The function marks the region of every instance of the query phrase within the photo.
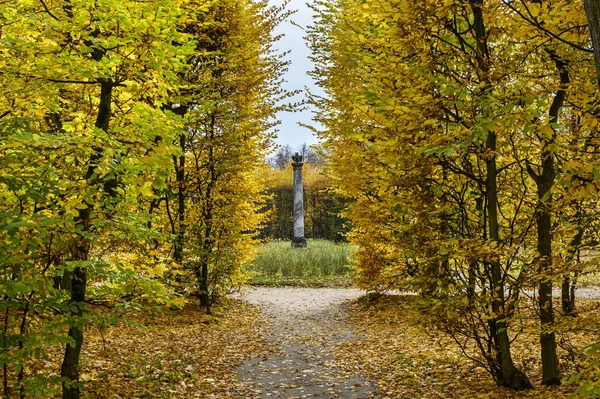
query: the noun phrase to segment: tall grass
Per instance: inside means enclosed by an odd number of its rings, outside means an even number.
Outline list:
[[[308,248],[292,248],[290,241],[276,241],[265,244],[256,260],[246,267],[251,276],[251,283],[257,284],[278,285],[346,285],[350,284],[351,277],[350,258],[356,247],[343,243],[336,243],[325,240],[307,240]]]

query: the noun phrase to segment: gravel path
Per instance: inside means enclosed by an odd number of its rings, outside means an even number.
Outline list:
[[[375,388],[365,378],[355,375],[347,375],[335,365],[331,352],[340,342],[352,342],[353,333],[348,329],[341,302],[361,296],[365,292],[353,289],[267,288],[248,289],[242,296],[244,300],[260,306],[267,319],[267,337],[280,352],[268,358],[252,358],[238,368],[239,380],[254,391],[259,398],[330,398],[355,399],[378,398]]]
[[[576,303],[578,299],[600,299],[600,286],[585,286],[583,287],[577,287],[575,293]],[[538,293],[537,289],[533,290],[528,289],[521,291],[521,296],[532,297],[537,297]],[[552,291],[553,298],[561,298],[561,290],[555,287]]]
[[[589,299],[600,299],[600,287],[596,286],[585,286],[583,287],[577,287],[575,292],[576,302],[578,298]],[[557,289],[553,289],[553,296],[560,298],[561,296],[561,290]]]
[[[266,336],[275,346],[277,353],[267,358],[251,358],[237,369],[240,381],[255,393],[255,397],[262,399],[281,398],[325,398],[360,399],[379,398],[375,387],[362,376],[346,373],[335,365],[332,352],[341,342],[352,342],[355,338],[350,330],[341,304],[347,300],[360,297],[365,292],[356,289],[300,288],[272,288],[263,287],[248,289],[240,295],[243,300],[260,306],[266,322]],[[577,289],[576,298],[600,298],[600,287],[584,287]],[[560,290],[554,290],[553,295],[560,298]],[[526,295],[535,295],[530,290]]]

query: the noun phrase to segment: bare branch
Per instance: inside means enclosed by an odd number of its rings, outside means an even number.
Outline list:
[[[47,6],[44,1],[45,0],[40,0],[40,1],[44,8],[47,14],[51,16],[51,17],[57,21],[60,21],[59,18],[58,18],[53,14],[52,13]]]

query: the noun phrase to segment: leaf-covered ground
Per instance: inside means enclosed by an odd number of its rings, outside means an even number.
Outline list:
[[[535,390],[516,392],[496,387],[488,374],[463,355],[458,347],[448,336],[425,327],[412,295],[391,295],[372,301],[367,297],[341,302],[363,295],[359,290],[336,289],[261,288],[249,290],[244,300],[262,307],[235,300],[214,309],[214,316],[207,316],[197,305],[188,305],[183,309],[155,313],[145,310],[125,323],[102,330],[97,327],[87,328],[82,364],[83,398],[92,399],[195,398],[220,399],[228,398],[323,397],[356,399],[370,397],[395,398],[485,398],[566,399],[575,387],[567,384],[550,388],[540,386],[541,373],[535,312],[528,315],[524,332],[513,344],[513,356],[518,367],[524,370],[536,386]],[[572,360],[582,360],[577,351],[596,337],[600,306],[597,300],[580,299],[578,318],[558,317],[559,354],[564,376],[576,372]]]
[[[98,328],[89,328],[87,342],[84,348],[82,380],[86,381],[85,398],[103,399],[166,398],[226,398],[250,396],[244,386],[238,383],[235,368],[245,360],[252,357],[265,357],[269,352],[269,345],[265,339],[258,321],[259,310],[254,306],[237,301],[215,309],[213,316],[207,316],[196,305],[188,305],[183,310],[167,311],[153,315],[145,313],[139,316],[136,321],[151,326],[142,328],[124,325],[115,326],[101,333]]]
[[[360,297],[364,293],[356,289],[298,288],[285,288],[261,287],[247,290],[243,296],[246,301],[261,306],[266,336],[278,351],[265,358],[254,358],[247,361],[238,369],[241,381],[255,392],[255,398],[263,399],[276,398],[333,398],[356,399],[379,398],[374,387],[359,373],[339,369],[331,352],[341,343],[346,341],[350,346],[356,337],[348,328],[348,322],[342,304],[346,300]]]
[[[533,390],[517,392],[497,387],[486,372],[464,356],[455,342],[446,335],[427,328],[420,322],[421,318],[416,309],[414,295],[388,295],[370,303],[366,298],[345,304],[355,331],[361,337],[358,342],[351,344],[341,344],[336,353],[336,360],[341,367],[347,370],[359,370],[366,373],[376,383],[382,398],[499,398],[538,398],[553,399],[566,398],[574,389],[574,385],[564,384],[559,387],[540,387],[541,365],[539,361],[539,342],[535,332],[535,313],[530,315],[524,334],[513,343],[512,352],[516,365],[525,371],[535,386]],[[577,350],[594,339],[593,328],[583,328],[587,333],[558,333],[560,361],[565,375],[574,374],[573,356],[578,360]],[[559,323],[585,325],[589,326],[599,319],[600,307],[597,300],[581,300],[579,304],[580,314],[579,318],[558,318]]]

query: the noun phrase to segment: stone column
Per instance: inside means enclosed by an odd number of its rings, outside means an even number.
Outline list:
[[[297,153],[292,157],[293,175],[294,173],[293,180],[294,197],[293,208],[293,226],[294,228],[292,240],[292,247],[307,247],[307,243],[304,234],[304,217],[303,194],[302,172],[303,162],[303,156]]]

